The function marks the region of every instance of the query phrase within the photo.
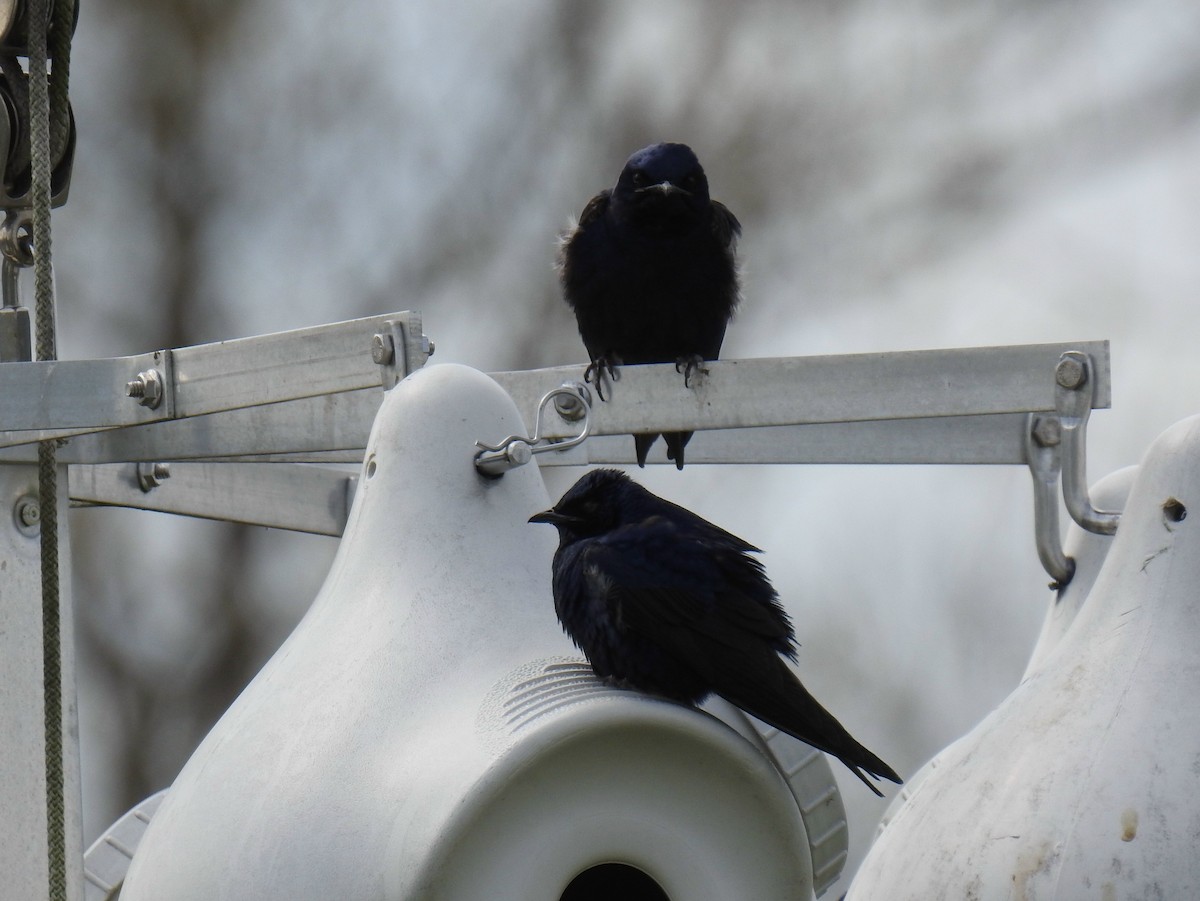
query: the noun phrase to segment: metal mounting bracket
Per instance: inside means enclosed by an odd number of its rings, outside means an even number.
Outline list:
[[[309,398],[325,400],[331,395],[379,387],[380,369],[367,354],[373,338],[385,333],[392,344],[396,379],[422,366],[433,347],[422,334],[419,314],[395,313],[303,329],[111,359],[0,363],[0,448],[170,421]]]
[[[32,361],[31,311],[20,304],[20,270],[33,265],[32,234],[32,214],[30,210],[11,210],[0,227],[0,362]]]
[[[428,359],[435,351],[435,345],[423,334],[421,316],[416,313],[407,313],[405,319],[388,319],[383,324],[384,328],[372,336],[371,349],[372,358],[381,368],[381,384],[385,390],[389,390],[405,377],[423,366]]]
[[[140,405],[156,411],[161,410],[163,418],[172,419],[176,414],[176,382],[173,350],[168,349],[152,352],[153,366],[136,374],[125,386],[125,395]]]

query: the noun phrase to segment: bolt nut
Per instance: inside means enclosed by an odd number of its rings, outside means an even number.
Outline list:
[[[554,407],[559,416],[567,421],[574,422],[584,419],[591,404],[591,394],[589,390],[582,382],[566,382],[560,387],[571,389],[575,394],[563,393],[557,394],[554,398]]]
[[[372,336],[372,358],[375,363],[381,365],[389,365],[393,363],[395,358],[395,354],[394,341],[391,335],[379,333]]]
[[[436,346],[427,336],[422,336],[421,343],[422,350],[426,357],[432,357],[436,350]]]
[[[1054,447],[1060,445],[1062,438],[1062,426],[1059,418],[1053,416],[1037,417],[1033,425],[1032,432],[1035,442],[1041,447]]]
[[[152,369],[141,372],[132,380],[126,384],[126,396],[138,399],[139,403],[152,409],[157,408],[161,402],[163,394],[163,382],[161,374],[158,370]]]
[[[1087,377],[1086,368],[1082,360],[1075,356],[1064,355],[1057,364],[1055,375],[1057,384],[1066,389],[1078,389],[1085,384]]]

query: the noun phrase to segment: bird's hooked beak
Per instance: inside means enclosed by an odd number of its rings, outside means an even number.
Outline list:
[[[665,195],[669,195],[675,193],[679,193],[685,195],[690,196],[691,192],[674,184],[667,179],[657,184],[636,188],[634,193],[642,193],[652,191],[658,191]]]

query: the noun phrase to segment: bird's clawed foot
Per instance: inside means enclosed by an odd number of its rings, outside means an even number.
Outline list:
[[[612,396],[611,386],[609,392],[609,398],[605,397],[604,383],[606,378],[610,383],[615,383],[621,377],[618,368],[619,358],[602,356],[591,361],[584,373],[584,383],[591,383],[594,376],[598,396],[601,401],[606,401]]]
[[[709,370],[703,366],[705,360],[700,354],[692,354],[692,355],[684,356],[677,358],[675,365],[676,371],[684,375],[685,387],[691,388],[690,383],[693,377],[698,373],[703,376],[709,375]]]

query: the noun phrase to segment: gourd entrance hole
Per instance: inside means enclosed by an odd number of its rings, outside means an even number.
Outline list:
[[[642,871],[632,866],[618,863],[605,863],[587,869],[573,879],[560,897],[560,901],[612,901],[619,898],[625,901],[670,901],[669,897],[655,881]]]

